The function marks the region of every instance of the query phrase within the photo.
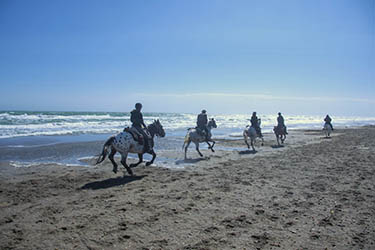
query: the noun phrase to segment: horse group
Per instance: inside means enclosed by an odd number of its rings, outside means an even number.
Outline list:
[[[107,156],[113,164],[113,172],[117,174],[118,166],[114,160],[114,156],[118,151],[121,156],[121,163],[130,175],[133,175],[132,168],[137,166],[143,162],[143,154],[148,153],[152,155],[151,161],[146,162],[146,166],[152,165],[156,157],[156,153],[153,149],[155,136],[161,137],[165,137],[165,132],[159,120],[153,120],[155,121],[146,128],[151,137],[150,150],[146,152],[144,150],[144,146],[139,143],[127,130],[110,137],[105,143],[103,147],[102,152],[97,160],[96,164],[103,162]],[[215,152],[213,148],[215,144],[215,141],[211,139],[212,134],[211,131],[213,128],[217,128],[216,122],[213,118],[209,120],[207,127],[208,131],[207,141],[205,134],[203,134],[195,128],[189,128],[184,140],[182,148],[184,151],[184,158],[187,159],[187,150],[192,141],[195,145],[196,150],[201,157],[203,156],[199,149],[199,143],[207,142],[208,148],[213,152]],[[248,126],[243,130],[243,135],[245,143],[249,150],[251,148],[255,153],[255,149],[254,145],[257,138],[260,138],[263,146],[264,142],[263,136],[259,135],[253,126]],[[277,140],[278,146],[281,146],[284,142],[286,138],[286,134],[285,129],[277,126],[275,126],[273,130]],[[126,160],[129,153],[137,153],[139,158],[138,163],[127,165]],[[328,139],[332,130],[327,123],[323,129],[325,133]],[[250,139],[250,144],[248,143],[248,139]]]

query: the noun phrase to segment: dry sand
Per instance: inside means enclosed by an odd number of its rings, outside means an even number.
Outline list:
[[[183,162],[181,152],[162,152],[158,155],[175,157],[174,164],[181,169],[141,166],[133,169],[136,176],[132,177],[112,174],[112,165],[108,161],[96,167],[72,167],[49,164],[39,165],[26,168],[15,168],[4,163],[0,167],[0,249],[7,249],[375,249],[375,127],[366,127],[358,129],[337,130],[331,139],[323,139],[321,131],[306,131],[292,132],[283,148],[273,147],[275,140],[270,134],[263,147],[257,147],[257,154],[244,150],[243,140],[222,140],[217,143],[218,148],[233,148],[233,151],[219,150],[214,153],[203,150],[206,157],[198,158],[193,148],[189,148],[189,162]]]

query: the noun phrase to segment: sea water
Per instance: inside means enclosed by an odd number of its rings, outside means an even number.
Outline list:
[[[13,111],[0,111],[0,139],[9,138],[33,136],[85,135],[82,140],[95,138],[86,135],[114,134],[122,131],[124,127],[130,126],[130,113],[108,112],[47,112]],[[184,136],[187,129],[196,125],[196,114],[176,113],[143,113],[146,125],[151,123],[158,118],[169,136]],[[243,114],[225,115],[218,114],[214,115],[209,115],[209,118],[215,118],[218,128],[214,130],[215,137],[224,137],[240,135],[243,129],[249,124],[250,114]],[[322,128],[324,116],[292,116],[284,115],[285,123],[289,129],[315,129]],[[375,117],[338,117],[332,116],[333,120],[333,125],[337,127],[349,127],[375,124]],[[271,132],[276,123],[277,115],[263,115],[258,115],[262,122],[261,126],[264,132]]]
[[[78,159],[92,156],[99,153],[104,141],[111,135],[122,131],[124,127],[130,126],[130,113],[110,112],[54,112],[22,111],[0,111],[0,161],[43,162],[57,162],[67,164],[80,164]],[[145,124],[150,124],[158,118],[166,131],[166,137],[156,139],[156,150],[180,150],[188,128],[195,127],[197,114],[179,113],[151,113],[143,112]],[[250,114],[215,114],[208,117],[214,118],[218,127],[212,131],[214,138],[231,138],[241,136],[244,128],[249,124]],[[285,123],[289,130],[298,129],[322,129],[324,116],[310,116],[306,115],[294,116],[284,115]],[[354,117],[332,116],[334,127],[351,127],[375,124],[375,117]],[[263,133],[271,132],[276,123],[277,115],[265,115],[259,114]],[[59,149],[55,147],[61,145]]]

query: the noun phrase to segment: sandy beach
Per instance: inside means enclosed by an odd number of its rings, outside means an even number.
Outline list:
[[[264,146],[257,142],[256,153],[246,150],[243,140],[236,138],[232,140],[218,140],[215,154],[203,148],[204,157],[200,159],[192,146],[188,150],[189,160],[183,161],[183,152],[169,151],[158,152],[158,157],[170,158],[174,166],[166,168],[161,161],[155,166],[146,167],[142,165],[133,169],[135,176],[131,177],[121,171],[117,174],[112,173],[112,165],[108,160],[97,166],[69,166],[53,164],[41,164],[28,167],[15,167],[8,163],[0,163],[0,249],[375,249],[375,126],[354,129],[337,129],[330,139],[324,139],[322,131],[291,131],[284,147],[277,148],[273,134],[267,135]]]

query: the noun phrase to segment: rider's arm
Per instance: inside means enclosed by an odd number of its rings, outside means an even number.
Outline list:
[[[140,113],[140,121],[144,128],[146,128],[146,126],[144,122],[142,113]]]

